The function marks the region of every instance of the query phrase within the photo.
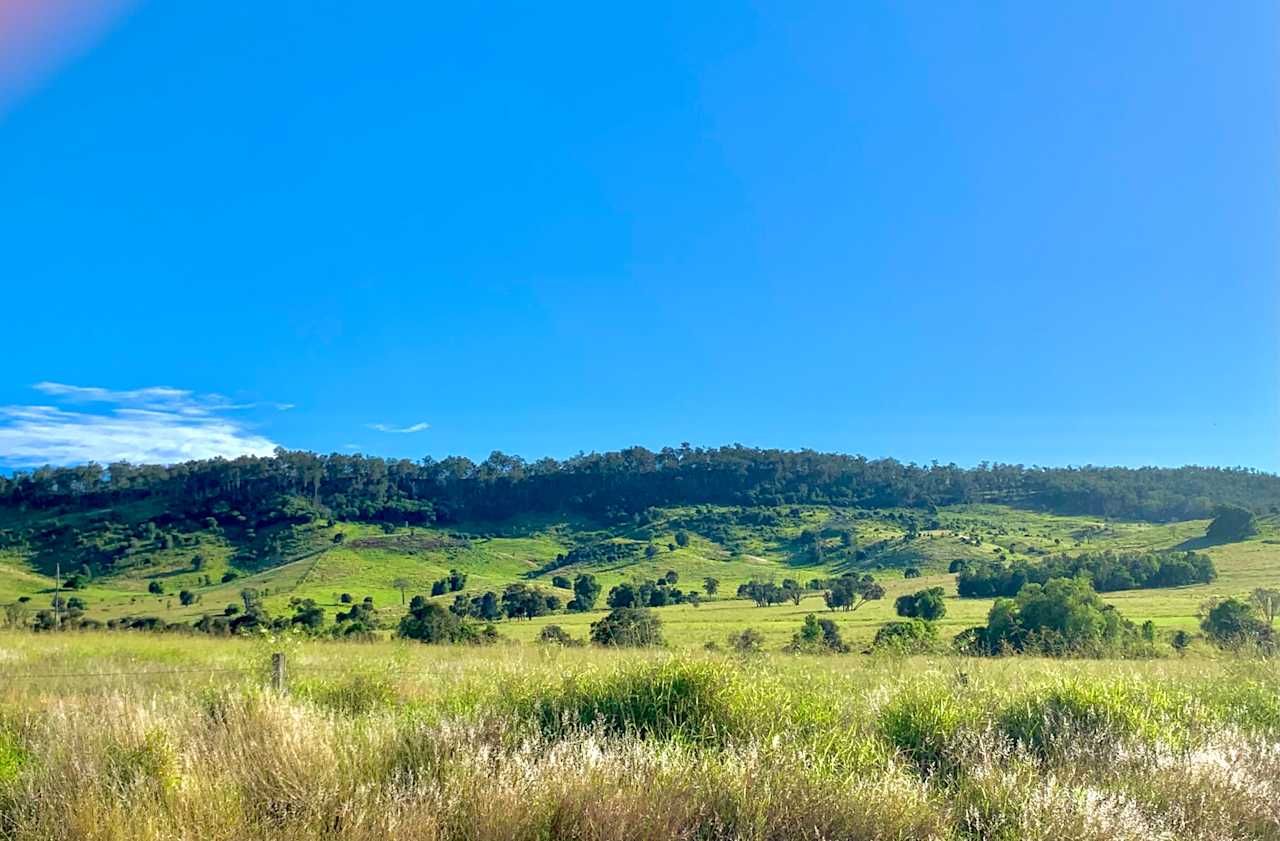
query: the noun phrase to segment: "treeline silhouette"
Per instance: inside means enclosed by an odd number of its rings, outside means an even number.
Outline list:
[[[1280,507],[1280,477],[1250,469],[1197,467],[1135,469],[1112,467],[1047,468],[983,463],[972,469],[934,463],[926,466],[850,455],[742,447],[694,448],[687,445],[654,452],[637,446],[615,452],[583,454],[561,461],[548,458],[532,462],[496,451],[480,464],[461,456],[417,461],[278,450],[274,456],[190,461],[169,466],[121,464],[47,467],[0,478],[0,504],[35,509],[96,509],[141,500],[161,500],[169,517],[216,517],[230,509],[244,513],[280,509],[285,498],[308,501],[337,517],[405,523],[447,523],[475,519],[498,520],[525,513],[572,512],[601,517],[632,516],[652,507],[694,504],[746,505],[827,504],[871,508],[903,507],[921,509],[958,503],[991,502],[1060,513],[1162,521],[1208,516],[1216,503],[1233,503],[1264,511]]]

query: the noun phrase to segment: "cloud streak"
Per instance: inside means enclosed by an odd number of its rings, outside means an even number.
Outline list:
[[[191,459],[271,454],[278,444],[250,430],[245,422],[225,416],[227,412],[255,407],[260,404],[237,404],[225,397],[160,386],[123,391],[42,381],[33,387],[57,403],[77,407],[73,409],[50,405],[0,405],[0,464],[19,467],[97,462],[172,463]],[[283,411],[288,404],[267,404]]]
[[[282,411],[294,408],[294,404],[284,403],[236,403],[222,395],[214,393],[199,395],[191,391],[164,386],[157,386],[131,390],[114,390],[98,387],[78,386],[45,381],[33,385],[34,389],[69,403],[104,403],[162,411],[169,411],[190,415],[203,415],[218,411],[244,410],[268,406]]]
[[[409,426],[401,427],[380,423],[373,423],[367,424],[367,428],[377,431],[385,433],[403,434],[421,432],[427,429],[431,426],[425,422],[420,422]]]

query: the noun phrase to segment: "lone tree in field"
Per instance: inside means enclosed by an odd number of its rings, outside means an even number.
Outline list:
[[[1250,595],[1249,600],[1258,610],[1269,625],[1274,624],[1275,618],[1280,612],[1280,589],[1268,588],[1257,588]]]
[[[244,613],[252,613],[254,609],[259,606],[260,595],[257,590],[250,588],[243,588],[240,592],[241,599],[244,606]]]
[[[827,607],[832,610],[840,609],[846,612],[856,610],[868,601],[882,599],[885,593],[883,586],[876,582],[872,576],[866,574],[860,578],[846,576],[828,581],[828,588],[824,596]]]
[[[516,582],[506,586],[501,596],[501,608],[509,619],[531,619],[555,611],[559,606],[559,598],[549,595],[539,588]]]
[[[598,598],[602,588],[593,575],[584,573],[578,575],[574,580],[572,586],[574,593],[574,597],[567,605],[568,610],[575,612],[586,612],[593,609]]]
[[[1257,616],[1251,604],[1236,598],[1229,598],[1219,602],[1209,609],[1201,624],[1201,628],[1210,639],[1221,647],[1228,648],[1252,644],[1266,645],[1270,643],[1273,637],[1273,627]]]
[[[835,622],[828,619],[819,619],[813,614],[808,614],[802,626],[794,635],[786,650],[792,653],[845,653],[849,650],[842,638]]]
[[[294,604],[295,613],[290,620],[290,626],[300,628],[310,633],[315,633],[323,627],[325,620],[324,610],[312,599],[304,599]]]
[[[611,588],[606,600],[607,605],[612,608],[625,608],[637,606],[639,601],[639,596],[635,585],[624,582]]]
[[[770,581],[761,581],[753,580],[740,586],[738,592],[739,598],[749,598],[759,607],[763,607],[784,602],[788,597],[787,592]]]
[[[895,611],[900,616],[910,618],[918,618],[927,621],[933,621],[943,618],[946,612],[943,587],[933,587],[913,594],[900,596],[895,602]]]
[[[397,578],[392,582],[392,586],[400,592],[402,605],[405,605],[405,596],[407,589],[411,586],[411,582],[404,578]]]
[[[1253,512],[1246,508],[1234,505],[1219,505],[1215,510],[1215,516],[1206,530],[1206,537],[1212,540],[1222,542],[1232,542],[1242,540],[1257,533],[1257,526]]]
[[[549,624],[542,629],[537,640],[541,643],[554,644],[569,647],[573,647],[582,645],[581,641],[573,637],[558,624]]]
[[[462,635],[462,620],[434,602],[429,601],[421,596],[417,596],[410,602],[408,614],[400,620],[398,635],[403,638],[418,640],[425,643],[446,643],[458,641]]]
[[[719,579],[712,577],[707,577],[703,580],[705,592],[709,595],[715,595],[719,586]]]

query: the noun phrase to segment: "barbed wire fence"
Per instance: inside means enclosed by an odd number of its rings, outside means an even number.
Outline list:
[[[103,679],[118,678],[159,678],[202,675],[236,674],[241,675],[260,675],[264,673],[263,669],[248,666],[240,667],[210,667],[163,669],[132,669],[117,671],[0,671],[0,688],[12,682]],[[282,652],[272,652],[267,672],[270,688],[281,694],[288,694],[288,676],[290,672],[315,673],[346,673],[350,668],[288,664],[286,655]]]

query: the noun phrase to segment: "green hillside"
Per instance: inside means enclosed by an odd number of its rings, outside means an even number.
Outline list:
[[[745,627],[757,628],[773,644],[787,640],[807,613],[826,610],[821,593],[763,608],[734,594],[745,582],[823,579],[851,572],[872,574],[886,588],[885,598],[836,617],[852,640],[864,641],[893,616],[894,597],[930,586],[944,586],[949,596],[942,632],[947,635],[983,621],[991,600],[956,598],[951,562],[997,559],[1037,561],[1049,554],[1104,550],[1166,550],[1195,545],[1213,558],[1220,576],[1210,584],[1103,594],[1134,622],[1150,618],[1162,629],[1195,628],[1199,605],[1211,596],[1243,593],[1260,586],[1280,586],[1280,516],[1262,516],[1258,534],[1239,542],[1202,546],[1207,519],[1154,523],[1054,514],[986,504],[953,505],[923,511],[903,508],[873,509],[826,505],[738,506],[697,505],[650,509],[643,516],[605,521],[582,517],[526,516],[495,522],[462,522],[447,527],[346,521],[308,513],[304,499],[287,515],[237,523],[236,514],[193,528],[191,522],[167,520],[146,501],[104,510],[3,511],[4,548],[0,550],[0,598],[19,622],[51,604],[54,568],[80,586],[65,594],[82,600],[87,617],[101,621],[124,617],[155,616],[167,623],[189,623],[239,603],[244,589],[257,591],[269,612],[288,615],[293,599],[312,599],[325,610],[329,621],[351,601],[371,597],[385,625],[392,626],[403,612],[402,598],[431,592],[432,584],[456,570],[467,575],[463,595],[478,595],[518,581],[536,585],[568,602],[573,593],[553,586],[553,577],[591,573],[604,588],[596,611],[500,622],[500,633],[516,639],[531,639],[552,622],[582,637],[604,608],[604,595],[614,584],[659,578],[674,570],[680,588],[700,590],[701,603],[658,607],[672,646],[697,647]],[[91,552],[114,552],[111,564],[76,563]],[[720,581],[717,596],[703,593],[708,576]],[[184,589],[196,597],[195,603],[182,605],[178,595]],[[458,592],[433,597],[447,607]]]

